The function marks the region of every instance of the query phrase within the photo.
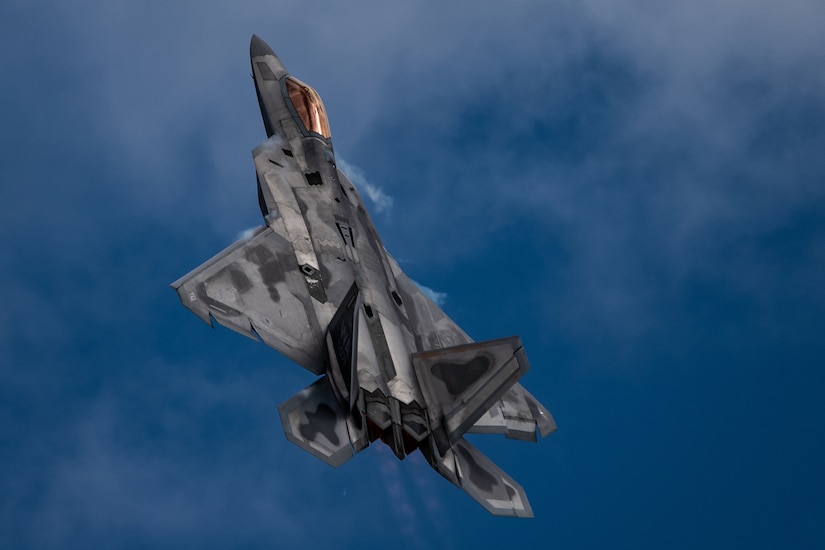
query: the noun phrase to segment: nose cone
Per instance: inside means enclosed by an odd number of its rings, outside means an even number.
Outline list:
[[[250,56],[253,67],[257,65],[260,72],[263,71],[260,76],[265,80],[277,80],[287,73],[286,69],[278,57],[270,47],[269,45],[256,35],[253,34],[250,45]],[[254,61],[257,57],[258,61]]]
[[[253,58],[266,55],[271,55],[277,57],[276,55],[269,45],[256,35],[253,35],[251,40],[250,47],[250,57]]]

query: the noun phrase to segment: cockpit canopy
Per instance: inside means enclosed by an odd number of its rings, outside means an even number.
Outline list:
[[[331,136],[328,120],[323,104],[320,97],[314,89],[291,76],[285,78],[287,92],[292,103],[298,115],[301,119],[306,129],[310,132],[316,133],[326,138],[330,138]]]

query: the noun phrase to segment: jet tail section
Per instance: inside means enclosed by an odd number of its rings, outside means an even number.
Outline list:
[[[355,426],[352,418],[342,410],[336,398],[328,377],[324,376],[280,405],[279,410],[285,434],[288,440],[334,467],[341,465],[367,446],[368,442],[364,431]]]
[[[539,402],[520,384],[516,383],[505,393],[503,397],[488,410],[484,414],[467,432],[472,433],[503,433],[508,438],[535,442],[537,439],[536,430],[543,438],[556,430],[556,424],[550,412]]]
[[[431,415],[430,422],[439,451],[443,453],[482,417],[516,382],[530,368],[519,337],[510,337],[412,354],[413,363],[426,403]]]
[[[522,517],[533,517],[533,513],[524,489],[511,477],[502,470],[485,455],[462,438],[453,446],[460,485],[462,489],[494,515]]]
[[[525,492],[521,485],[501,469],[486,456],[464,439],[460,438],[442,455],[435,455],[431,453],[428,457],[433,468],[446,479],[463,490],[493,515],[532,518],[533,513]]]
[[[429,411],[434,444],[424,451],[434,470],[466,492],[492,514],[501,516],[534,517],[523,488],[513,479],[462,437],[482,419],[490,416],[491,407],[501,416],[501,403],[517,402],[528,410],[541,406],[517,384],[517,380],[530,368],[519,337],[509,337],[413,354],[413,364]],[[486,432],[527,430],[527,426],[516,426],[502,419],[501,424],[497,423]],[[534,439],[537,421],[531,423]],[[512,399],[505,398],[512,392]]]

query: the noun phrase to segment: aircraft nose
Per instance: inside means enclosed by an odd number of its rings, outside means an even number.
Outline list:
[[[256,35],[253,35],[251,40],[250,47],[250,57],[252,58],[267,55],[271,55],[277,57],[274,52],[268,44]]]

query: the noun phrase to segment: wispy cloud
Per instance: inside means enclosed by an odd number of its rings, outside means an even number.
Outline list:
[[[382,188],[372,183],[367,179],[362,170],[355,166],[348,163],[342,159],[338,159],[337,163],[346,174],[359,189],[364,191],[372,203],[377,213],[386,213],[391,210],[393,203],[393,198],[386,193]]]
[[[449,517],[444,508],[436,485],[445,481],[429,466],[422,454],[417,453],[408,457],[411,473],[420,499],[423,504],[429,527],[438,540],[438,546],[447,549],[455,548],[451,539],[452,534],[448,519]]]
[[[420,530],[416,505],[412,501],[406,488],[400,469],[400,463],[385,445],[374,445],[374,451],[379,455],[380,472],[387,495],[399,524],[403,536],[417,547],[426,547],[420,535]]]
[[[436,305],[440,306],[444,305],[448,297],[447,293],[434,290],[431,288],[421,284],[415,281],[413,281],[425,295],[431,299]]]
[[[260,226],[254,226],[246,229],[238,233],[235,240],[242,240],[246,241],[252,238],[255,232]]]

